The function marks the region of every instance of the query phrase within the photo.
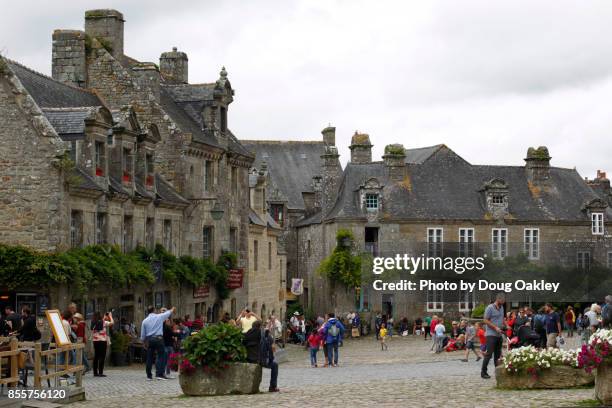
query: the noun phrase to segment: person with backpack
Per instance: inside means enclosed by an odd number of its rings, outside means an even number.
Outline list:
[[[533,319],[533,327],[534,331],[538,334],[539,338],[539,342],[537,344],[537,348],[545,348],[547,340],[546,331],[546,316],[544,312],[544,308],[540,308],[536,314]]]
[[[335,318],[335,313],[329,313],[329,320],[325,324],[323,334],[324,332],[327,347],[328,361],[329,367],[337,367],[339,357],[338,350],[339,344],[342,340],[345,330],[345,328],[339,320]]]
[[[269,392],[280,392],[277,386],[278,374],[278,364],[274,359],[274,340],[268,329],[262,330],[262,325],[260,320],[256,320],[253,324],[250,330],[244,334],[243,343],[247,351],[247,362],[254,364],[260,364],[262,367],[271,369],[271,375],[270,379]]]

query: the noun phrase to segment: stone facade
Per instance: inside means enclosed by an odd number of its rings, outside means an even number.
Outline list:
[[[198,291],[188,285],[178,288],[159,283],[150,288],[132,288],[109,293],[104,290],[90,293],[83,299],[73,299],[68,291],[52,291],[50,302],[58,308],[73,300],[92,305],[93,309],[118,308],[127,319],[140,320],[148,304],[176,305],[180,314],[202,314],[215,321],[223,311],[235,311],[236,306],[250,303],[249,285],[253,284],[258,296],[269,296],[271,310],[281,310],[277,287],[272,297],[249,279],[249,252],[250,212],[249,171],[255,158],[234,136],[228,126],[228,112],[234,93],[224,67],[216,81],[206,84],[188,84],[188,55],[175,49],[160,56],[160,69],[154,63],[137,61],[123,53],[123,15],[115,10],[90,10],[85,13],[85,30],[55,30],[53,34],[52,79],[11,61],[0,59],[2,66],[0,105],[3,120],[0,171],[3,182],[0,192],[1,217],[0,242],[23,245],[46,251],[61,251],[71,247],[102,243],[117,245],[128,251],[139,245],[150,248],[159,243],[174,254],[209,258],[214,261],[226,251],[238,254],[238,267],[245,271],[242,287],[232,290],[229,299],[219,302],[214,289]],[[280,276],[276,266],[284,264],[284,257],[277,255],[275,233],[265,228],[265,242],[273,245],[274,276]]]

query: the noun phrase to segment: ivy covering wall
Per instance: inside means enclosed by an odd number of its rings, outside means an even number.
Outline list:
[[[322,262],[318,270],[320,274],[327,277],[330,281],[340,283],[350,288],[360,287],[361,283],[361,265],[362,261],[360,255],[353,255],[352,251],[354,243],[354,237],[351,231],[343,229],[339,229],[336,235],[336,246],[332,253],[326,258]]]
[[[123,253],[117,246],[105,245],[94,245],[83,248],[77,248],[59,253],[47,253],[34,251],[25,247],[0,244],[0,282],[10,289],[29,287],[49,287],[60,284],[68,285],[79,294],[96,287],[118,288],[136,284],[151,284],[156,280],[151,268],[151,262],[161,261],[164,281],[175,286],[185,283],[197,286],[207,283],[215,288],[220,299],[226,299],[229,295],[227,284],[229,269],[236,267],[237,258],[235,254],[227,253],[221,256],[216,264],[208,260],[186,256],[176,257],[159,244],[151,251],[140,247],[129,253]]]

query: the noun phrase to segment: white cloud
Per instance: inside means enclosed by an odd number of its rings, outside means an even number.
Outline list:
[[[612,3],[605,1],[434,1],[430,2],[312,1],[199,2],[179,0],[138,2],[89,1],[87,8],[115,7],[124,13],[126,20],[125,47],[127,54],[141,60],[156,61],[160,53],[176,46],[188,53],[191,82],[209,82],[215,80],[222,65],[226,66],[237,95],[230,115],[231,127],[241,138],[314,139],[328,122],[337,126],[340,151],[346,161],[350,136],[357,129],[371,134],[377,158],[387,143],[402,142],[407,148],[444,142],[472,163],[521,164],[528,146],[548,145],[555,165],[577,168],[584,175],[592,176],[597,168],[607,168],[612,147],[607,133],[612,124],[607,102],[612,92]],[[50,70],[51,31],[55,28],[82,28],[84,3],[62,1],[12,4],[0,29],[0,51],[47,74]]]

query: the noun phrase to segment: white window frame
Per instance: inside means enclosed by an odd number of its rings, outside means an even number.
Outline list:
[[[540,253],[539,249],[540,237],[539,228],[524,228],[524,250],[527,255],[528,259],[533,260],[538,260]]]
[[[474,250],[475,232],[474,228],[460,228],[458,233],[459,235],[459,257],[474,257]]]
[[[492,255],[494,259],[504,259],[508,254],[508,228],[493,228],[491,234],[491,249]],[[497,231],[498,237],[495,236]],[[496,237],[498,240],[496,242]],[[502,237],[504,238],[502,241]]]
[[[426,312],[443,312],[444,306],[443,295],[443,291],[432,290],[428,290],[426,296]],[[434,296],[430,303],[430,295]]]
[[[460,293],[460,299],[458,303],[458,310],[461,312],[469,312],[476,307],[476,299],[475,293],[467,290],[461,290]]]
[[[366,193],[364,196],[364,201],[365,207],[367,211],[377,211],[380,207],[380,198],[378,193]],[[370,206],[369,203],[374,203],[374,200],[376,205],[377,206]],[[370,201],[369,198],[373,198]]]
[[[595,212],[591,213],[591,224],[592,234],[595,235],[604,235],[604,216],[603,212]]]
[[[427,234],[426,238],[428,246],[427,247],[428,257],[437,257],[442,255],[442,245],[444,241],[444,229],[441,227],[427,227]],[[431,237],[434,240],[430,240]]]

